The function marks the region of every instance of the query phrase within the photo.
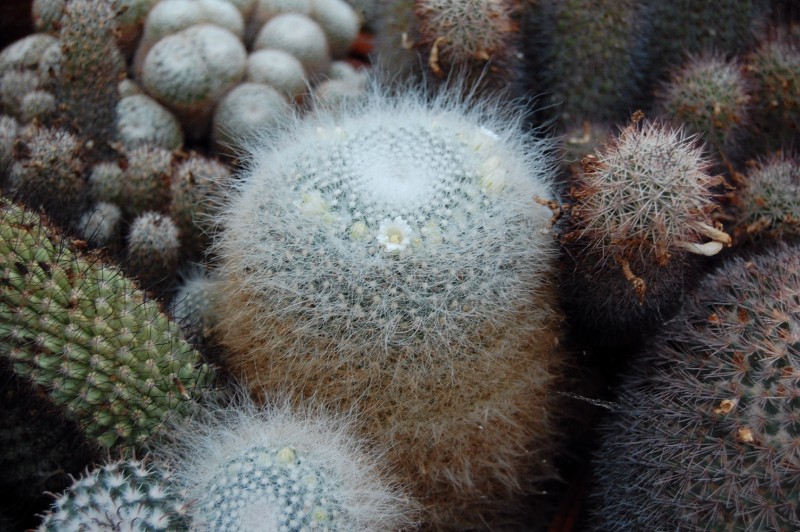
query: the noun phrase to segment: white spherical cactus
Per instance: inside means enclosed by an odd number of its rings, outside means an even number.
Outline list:
[[[179,148],[183,143],[183,134],[180,124],[175,116],[168,110],[151,97],[143,94],[133,94],[120,99],[117,105],[117,136],[127,150],[146,144],[155,145],[164,149],[173,150]]]
[[[288,406],[275,406],[262,410],[246,402],[237,406],[228,406],[202,412],[191,422],[173,432],[174,447],[163,449],[165,460],[175,472],[175,485],[191,502],[187,516],[192,530],[258,530],[273,531],[306,530],[377,531],[411,529],[413,524],[412,504],[381,470],[377,456],[349,433],[348,420],[343,416],[332,417],[320,412],[293,412]]]
[[[306,16],[296,13],[285,13],[273,17],[262,27],[257,36],[253,46],[254,50],[267,49],[278,49],[286,51],[296,57],[302,64],[311,77],[319,76],[325,73],[330,66],[331,58],[330,46],[324,31],[318,23]]]
[[[51,35],[42,33],[35,33],[19,40],[6,47],[0,51],[0,75],[15,69],[37,69],[43,53],[53,44],[58,42],[57,38]]]
[[[298,59],[286,51],[273,49],[262,49],[249,54],[247,69],[247,81],[271,85],[281,93],[287,95],[291,98],[295,98],[306,91],[308,87],[307,77],[302,64]]]
[[[13,117],[6,115],[0,115],[0,168],[6,167],[12,161],[14,145],[19,131],[19,123]]]
[[[213,121],[212,136],[213,144],[218,152],[230,154],[241,153],[244,145],[249,142],[263,130],[276,126],[291,113],[291,108],[284,96],[274,88],[268,85],[257,83],[242,83],[230,91],[220,102],[215,111]]]
[[[177,33],[190,27],[202,24],[213,24],[229,31],[239,39],[243,39],[245,25],[243,17],[239,10],[227,0],[160,0],[148,13],[134,62],[134,70],[140,78],[142,65],[151,47],[164,37]]]
[[[165,471],[133,459],[107,463],[75,481],[69,489],[58,497],[38,528],[39,532],[72,530],[81,531],[95,530],[144,531],[152,532],[184,529],[185,525],[182,519],[186,506],[172,489],[169,482],[169,474]]]
[[[77,230],[82,238],[91,244],[97,246],[106,246],[119,236],[119,227],[122,216],[122,210],[113,203],[103,202],[99,202],[83,214],[78,224]]]
[[[316,0],[312,3],[310,15],[325,31],[334,59],[346,56],[350,50],[358,34],[360,27],[360,21],[358,15],[350,5],[343,0]]]
[[[177,114],[188,131],[195,131],[199,136],[216,100],[244,76],[246,69],[247,54],[243,44],[235,35],[224,29],[210,24],[203,24],[186,29],[162,39],[150,50],[144,62],[142,82],[146,91]]]
[[[546,153],[549,144],[535,141],[519,130],[519,120],[497,111],[470,109],[441,97],[430,105],[420,93],[391,98],[374,91],[357,103],[329,113],[322,110],[250,147],[252,164],[237,185],[215,247],[220,258],[219,339],[226,348],[226,364],[247,382],[280,390],[290,397],[307,397],[345,409],[364,409],[360,425],[366,435],[390,447],[390,457],[429,508],[429,520],[437,525],[476,526],[492,512],[513,504],[515,491],[548,473],[545,460],[555,444],[552,386],[562,360],[554,352],[558,332],[553,283],[556,254],[550,227],[551,211],[536,201],[553,200],[552,172]]]
[[[259,27],[263,26],[268,20],[277,15],[287,13],[297,13],[307,15],[311,12],[312,0],[256,0],[253,12],[253,22]]]

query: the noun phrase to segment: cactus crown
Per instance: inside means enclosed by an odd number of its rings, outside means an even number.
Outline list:
[[[626,252],[655,253],[662,262],[670,251],[681,248],[701,253],[706,249],[698,243],[705,237],[728,242],[715,228],[710,213],[716,208],[712,188],[720,180],[705,173],[708,164],[694,138],[677,129],[653,122],[637,123],[636,119],[598,155],[584,159],[580,185],[571,192],[575,202],[572,212],[578,229],[576,234],[601,247],[613,246]]]
[[[376,467],[375,456],[349,435],[347,419],[330,417],[321,412],[294,412],[286,405],[260,409],[247,399],[239,399],[234,404],[198,412],[195,419],[176,428],[171,435],[176,444],[163,450],[165,459],[175,471],[175,482],[193,503],[189,509],[190,522],[194,528],[218,530],[394,530],[410,524],[412,506],[397,487],[386,481]]]
[[[324,335],[346,335],[362,353],[381,350],[386,346],[425,346],[446,352],[457,351],[459,339],[468,335],[446,333],[448,329],[468,330],[510,316],[510,302],[528,301],[531,290],[541,286],[553,249],[543,232],[548,226],[548,210],[534,202],[534,197],[551,198],[546,145],[527,138],[496,115],[465,110],[442,97],[430,108],[418,93],[391,99],[376,92],[340,112],[319,113],[273,140],[253,146],[251,164],[231,202],[217,248],[226,261],[225,272],[245,279],[242,285],[250,294],[269,295],[279,315],[300,317],[308,328]]]
[[[145,532],[165,531],[183,528],[180,517],[185,511],[185,505],[176,498],[167,482],[168,475],[159,469],[145,466],[142,462],[133,459],[109,463],[88,473],[73,483],[71,487],[54,502],[51,511],[45,515],[39,531],[107,529],[112,530],[135,530]]]

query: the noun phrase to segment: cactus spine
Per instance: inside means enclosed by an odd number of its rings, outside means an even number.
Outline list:
[[[186,530],[186,525],[182,517],[186,510],[187,503],[182,501],[169,483],[169,474],[155,466],[147,465],[133,458],[107,463],[77,479],[53,504],[51,510],[46,514],[38,530],[42,532],[48,531],[105,529],[110,530],[126,530],[148,532]]]
[[[519,123],[490,108],[469,111],[444,97],[426,105],[424,95],[408,92],[395,100],[376,91],[343,114],[321,111],[265,144],[253,144],[252,162],[230,203],[216,245],[221,263],[217,331],[227,351],[226,364],[246,381],[281,390],[294,399],[305,396],[346,411],[355,408],[363,409],[362,432],[390,448],[389,456],[429,509],[427,517],[435,526],[470,526],[516,502],[514,496],[529,478],[550,473],[544,461],[555,443],[550,389],[562,361],[553,350],[558,333],[551,280],[555,249],[548,234],[550,213],[533,198],[553,199],[546,145],[520,134]]]
[[[711,215],[717,207],[713,189],[721,181],[707,173],[708,164],[694,138],[687,136],[683,131],[657,123],[643,122],[639,115],[598,155],[584,158],[582,169],[569,193],[571,203],[563,220],[561,239],[565,247],[565,277],[562,283],[568,313],[577,327],[588,335],[594,343],[637,341],[637,335],[665,320],[676,311],[683,291],[690,286],[691,275],[699,256],[713,256],[731,241],[729,236],[720,230]]]
[[[601,427],[602,445],[596,457],[595,524],[598,530],[796,530],[800,525],[800,484],[796,467],[800,460],[799,390],[800,370],[800,315],[796,295],[800,285],[800,248],[783,246],[755,256],[734,259],[702,282],[677,318],[669,323],[622,386],[617,413]]]

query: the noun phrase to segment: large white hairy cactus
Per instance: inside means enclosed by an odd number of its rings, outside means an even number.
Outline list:
[[[227,350],[227,365],[253,385],[277,389],[296,398],[312,395],[325,405],[363,410],[362,427],[369,436],[394,447],[389,453],[430,509],[430,522],[475,524],[485,517],[485,509],[477,500],[496,505],[525,483],[526,466],[546,456],[553,443],[550,392],[558,362],[551,354],[557,338],[551,283],[555,254],[553,238],[548,234],[550,211],[536,202],[553,198],[546,143],[535,142],[520,131],[515,120],[495,109],[471,109],[442,97],[429,104],[422,94],[409,94],[390,98],[376,91],[359,103],[330,113],[321,111],[250,147],[252,159],[230,202],[215,249],[222,259],[217,333]]]

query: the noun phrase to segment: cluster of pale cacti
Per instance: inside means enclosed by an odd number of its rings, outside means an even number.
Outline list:
[[[573,479],[588,486],[578,527],[601,530],[798,529],[799,514],[800,312],[796,300],[800,213],[800,12],[781,0],[630,1],[542,0],[32,0],[30,34],[0,50],[0,463],[0,527],[52,530],[436,530],[541,529],[578,518],[556,515]]]

